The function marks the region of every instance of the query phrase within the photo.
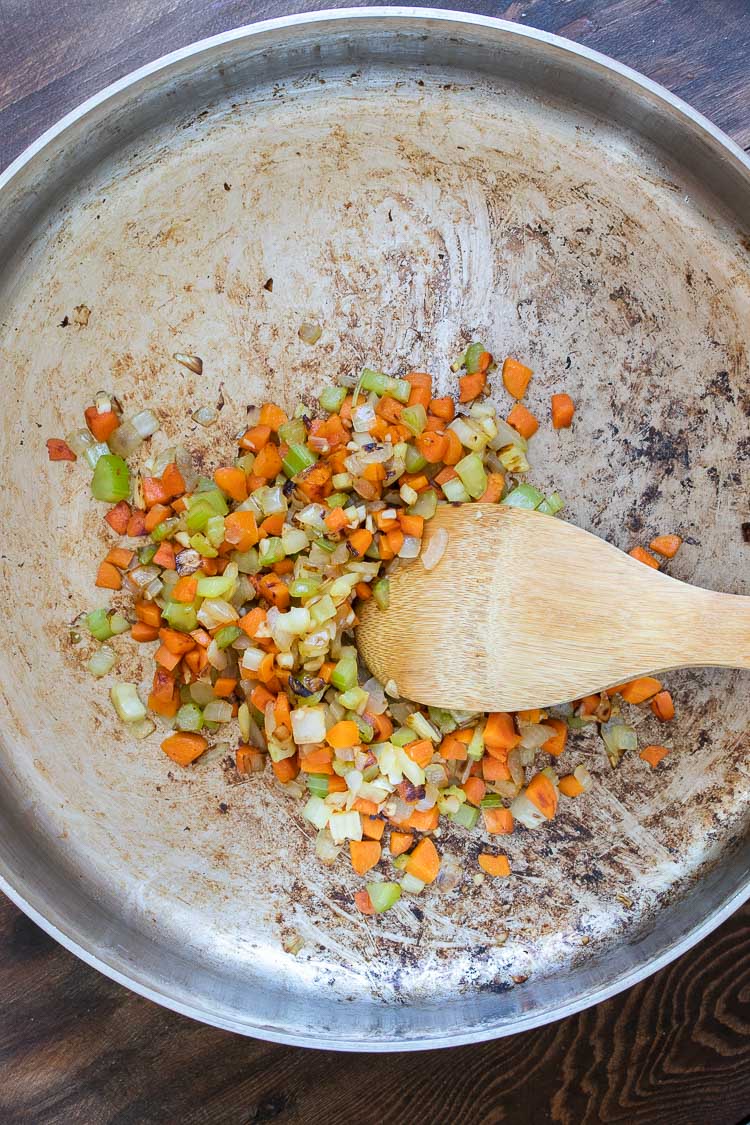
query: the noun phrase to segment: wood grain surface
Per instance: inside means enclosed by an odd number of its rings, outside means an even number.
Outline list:
[[[493,1043],[417,1055],[341,1055],[274,1046],[210,1029],[162,1009],[116,985],[67,953],[4,899],[0,903],[0,1123],[123,1125],[278,1122],[282,1125],[527,1123],[697,1125],[739,1125],[750,1117],[750,906],[740,911],[698,947],[630,992],[561,1023]],[[0,168],[70,108],[114,79],[180,45],[255,20],[319,5],[227,0],[0,0]],[[670,87],[750,149],[750,6],[747,0],[531,0],[496,4],[451,2],[434,6],[461,7],[559,33],[612,55]]]

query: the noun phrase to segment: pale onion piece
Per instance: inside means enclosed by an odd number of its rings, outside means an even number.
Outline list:
[[[461,881],[463,873],[463,866],[459,860],[453,855],[448,853],[444,853],[441,858],[441,866],[433,885],[438,888],[441,892],[447,892],[451,891],[457,887]]]
[[[130,421],[136,430],[143,439],[148,438],[160,428],[160,422],[154,413],[150,410],[146,409],[135,414]]]
[[[594,783],[593,778],[585,765],[580,765],[575,767],[573,774],[576,779],[583,788],[585,793],[587,792],[592,788]]]
[[[539,749],[543,744],[555,735],[555,730],[552,728],[543,724],[529,724],[521,722],[520,725],[521,738],[520,747],[533,750]]]
[[[70,449],[78,456],[82,456],[87,448],[96,443],[95,440],[89,429],[82,429],[69,433],[65,440]]]
[[[264,709],[264,732],[267,739],[273,736],[277,726],[275,716],[275,700],[271,699],[267,703]]]
[[[335,844],[327,827],[320,830],[316,838],[315,847],[315,853],[317,858],[323,863],[327,865],[332,865],[336,860],[341,850],[341,844]]]
[[[398,557],[404,559],[413,559],[418,557],[420,553],[422,544],[421,539],[410,535],[405,535],[402,546],[398,552]]]
[[[248,742],[250,737],[250,728],[249,723],[250,713],[247,703],[243,703],[239,706],[237,718],[241,737],[244,742]]]
[[[93,654],[87,663],[87,667],[90,673],[97,678],[99,678],[109,673],[114,667],[117,659],[116,654],[112,648],[106,644],[102,644]]]
[[[368,693],[369,698],[366,710],[372,714],[377,715],[383,714],[387,708],[387,703],[382,685],[375,677],[370,677],[362,686],[364,690]]]
[[[300,326],[298,331],[298,335],[302,342],[309,345],[314,345],[320,338],[322,334],[322,328],[317,322],[305,320]]]
[[[324,706],[313,706],[296,709],[291,712],[292,734],[295,744],[300,745],[312,743],[323,743],[326,735],[325,710]]]
[[[418,894],[423,891],[426,885],[423,881],[412,875],[406,871],[399,882],[403,891],[410,894]]]
[[[331,813],[331,808],[327,805],[323,799],[317,796],[310,796],[305,806],[302,811],[302,816],[320,831],[327,827]]]
[[[294,669],[295,663],[295,658],[293,652],[281,652],[276,655],[276,663],[280,668],[290,671]],[[237,641],[233,647],[237,648]]]
[[[139,589],[144,589],[155,579],[160,578],[160,567],[151,565],[143,565],[135,568],[127,573],[128,581],[134,586]]]
[[[246,649],[243,653],[241,664],[242,669],[254,673],[258,671],[266,654],[265,651],[251,647]]]
[[[227,700],[213,700],[205,706],[203,714],[205,719],[212,722],[225,723],[230,722],[232,718],[232,706]]]
[[[420,557],[422,563],[426,570],[430,571],[435,568],[442,558],[446,550],[449,539],[448,532],[442,528],[438,528],[433,533],[428,545],[422,552]]]
[[[360,841],[362,837],[362,819],[358,811],[332,813],[329,820],[329,829],[334,843],[343,843],[346,839]]]
[[[150,582],[143,590],[144,597],[148,600],[155,600],[161,593],[164,587],[164,584],[160,576]]]
[[[220,671],[225,669],[228,662],[228,658],[224,650],[220,650],[214,638],[211,642],[207,650],[207,658],[212,667]]]
[[[213,426],[218,420],[218,412],[213,406],[202,406],[195,410],[191,415],[193,421],[205,428]]]
[[[210,630],[223,625],[232,624],[237,621],[239,615],[236,609],[226,600],[219,598],[205,598],[197,614],[197,619],[205,628]]]
[[[408,484],[403,484],[400,489],[399,492],[401,498],[405,504],[410,506],[416,502],[419,494]]]
[[[128,727],[128,733],[134,738],[138,740],[143,740],[153,733],[156,728],[155,724],[150,717],[146,716],[145,718],[131,722]]]
[[[355,433],[360,432],[368,432],[371,427],[375,424],[376,418],[375,411],[369,403],[365,403],[352,410],[351,415],[352,423]],[[349,466],[349,462],[355,458],[348,458],[345,464],[348,471],[352,471]],[[365,460],[362,458],[360,463],[365,464]]]
[[[198,375],[201,375],[203,371],[203,362],[201,358],[194,355],[182,353],[174,353],[173,358],[181,365]]]
[[[206,681],[199,680],[192,683],[189,688],[191,700],[202,707],[216,698],[212,685]]]
[[[510,808],[513,818],[526,827],[530,829],[534,829],[539,827],[546,822],[545,816],[529,798],[523,793],[514,798]]]
[[[362,772],[356,769],[354,769],[349,771],[344,775],[347,786],[351,793],[355,795],[359,793],[364,780]]]

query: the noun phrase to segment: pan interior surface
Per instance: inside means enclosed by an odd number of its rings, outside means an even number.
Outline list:
[[[182,771],[160,752],[161,731],[140,744],[130,740],[109,706],[108,688],[115,678],[147,683],[150,655],[121,638],[117,676],[92,682],[66,623],[106,601],[92,584],[108,538],[83,465],[48,465],[43,442],[76,428],[95,390],[114,390],[127,413],[151,405],[163,421],[152,450],[184,441],[207,469],[227,460],[250,403],[310,401],[329,380],[363,366],[433,371],[442,394],[452,390],[449,363],[469,339],[481,337],[497,356],[516,355],[536,370],[527,404],[544,421],[532,444],[532,481],[566,497],[566,517],[626,550],[662,532],[679,531],[686,543],[669,570],[675,577],[729,592],[750,593],[741,524],[750,482],[749,254],[737,171],[716,170],[715,183],[701,183],[677,156],[689,147],[689,125],[618,76],[547,43],[500,28],[392,16],[359,33],[342,20],[236,38],[179,60],[92,109],[35,156],[0,193],[4,267],[0,275],[0,357],[5,384],[0,446],[5,479],[0,495],[5,643],[0,654],[0,871],[25,903],[89,957],[155,998],[212,1023],[271,1038],[351,1049],[426,1046],[488,1037],[550,1020],[635,979],[744,891],[749,800],[747,674],[715,671],[670,674],[678,717],[667,729],[646,711],[638,724],[640,743],[667,741],[672,753],[654,773],[634,755],[612,772],[595,735],[572,737],[568,768],[585,761],[596,780],[591,794],[565,805],[546,830],[503,838],[513,878],[475,884],[476,854],[493,839],[443,827],[438,850],[459,861],[459,884],[404,900],[383,917],[365,921],[352,906],[360,884],[343,855],[332,868],[319,864],[301,806],[265,777],[240,778],[225,746]],[[554,434],[548,421],[549,395],[567,390],[578,404],[573,430]],[[189,417],[197,407],[222,402],[218,425],[203,431]],[[297,337],[302,320],[316,320],[324,331],[314,347]],[[202,356],[202,377],[173,362],[175,351]],[[655,142],[672,128],[671,156]],[[605,80],[614,84],[609,102],[597,93]]]

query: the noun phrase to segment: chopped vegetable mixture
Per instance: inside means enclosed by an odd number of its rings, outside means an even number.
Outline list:
[[[397,879],[369,881],[354,899],[362,914],[381,913],[440,878],[439,829],[441,815],[470,832],[480,822],[487,833],[507,837],[517,824],[536,830],[557,813],[559,797],[577,798],[593,785],[585,765],[561,777],[548,762],[563,755],[569,730],[597,725],[612,767],[637,746],[636,730],[622,717],[621,705],[648,706],[662,723],[674,718],[673,699],[658,680],[648,676],[556,709],[484,714],[422,707],[400,698],[361,669],[352,639],[359,602],[372,598],[383,609],[389,600],[389,573],[405,559],[436,567],[446,546],[439,534],[422,554],[423,528],[441,503],[483,501],[531,509],[555,516],[564,502],[520,479],[529,471],[528,444],[541,423],[522,402],[534,373],[514,358],[505,359],[500,377],[514,404],[504,420],[488,397],[488,380],[497,367],[483,344],[476,341],[456,363],[459,397],[434,397],[431,375],[414,371],[401,378],[366,368],[355,384],[326,387],[315,409],[301,403],[291,416],[273,402],[256,409],[234,459],[204,478],[181,446],[150,455],[136,472],[127,463],[160,426],[150,409],[125,420],[115,397],[100,391],[85,412],[85,428],[47,443],[50,461],[87,461],[93,498],[111,506],[103,517],[118,540],[98,566],[95,586],[129,596],[119,610],[98,607],[80,619],[98,645],[87,666],[96,678],[112,674],[118,659],[109,639],[128,631],[133,641],[154,646],[153,682],[145,703],[134,683],[115,683],[110,692],[113,707],[134,738],[145,738],[166,725],[161,750],[182,768],[198,760],[214,741],[234,740],[236,769],[243,775],[271,768],[279,782],[306,801],[301,814],[317,833],[315,849],[321,861],[332,864],[345,846],[358,875],[389,870]],[[675,555],[682,539],[669,533],[629,552],[651,567]],[[568,393],[552,395],[549,420],[556,430],[571,427],[576,409]],[[511,874],[506,855],[482,851],[477,861],[484,874],[503,878]],[[651,744],[639,754],[654,769],[668,750]],[[215,423],[216,411],[208,407],[192,415],[201,426]],[[196,370],[199,358],[176,356]]]

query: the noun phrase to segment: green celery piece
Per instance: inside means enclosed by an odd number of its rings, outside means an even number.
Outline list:
[[[447,481],[441,486],[446,499],[453,503],[458,502],[464,503],[469,502],[470,497],[459,477],[455,477]]]
[[[479,369],[479,358],[486,349],[484,345],[480,342],[473,342],[467,349],[464,355],[463,364],[468,374],[477,372]]]
[[[204,534],[198,532],[190,537],[190,546],[202,556],[208,558],[212,558],[217,557],[218,551],[209,541]]]
[[[243,631],[238,626],[232,625],[227,625],[218,631],[214,638],[219,649],[223,649],[234,643]]]
[[[319,592],[322,582],[322,577],[315,575],[308,575],[310,576],[295,578],[289,585],[290,596],[299,599],[303,599],[311,597],[315,595]]]
[[[372,882],[365,885],[373,907],[376,913],[382,913],[388,910],[400,899],[402,891],[399,884],[391,882]]]
[[[329,787],[328,775],[323,775],[307,774],[307,783],[308,791],[313,795],[324,798],[328,795]]]
[[[390,593],[390,585],[388,576],[379,579],[373,584],[372,589],[373,597],[380,610],[385,610],[389,607]]]
[[[558,514],[564,508],[564,502],[557,492],[551,492],[539,506],[537,510],[543,514],[554,515]]]
[[[362,390],[375,393],[379,396],[386,394],[390,380],[388,376],[381,372],[368,368],[364,368],[361,374],[359,383]]]
[[[345,656],[336,663],[331,675],[331,684],[341,692],[345,692],[357,685],[358,677],[357,662],[355,656]]]
[[[473,829],[479,820],[479,808],[466,803],[460,805],[456,812],[450,814],[450,819],[461,826],[469,830]]]
[[[495,808],[502,807],[503,803],[501,797],[497,794],[489,794],[480,800],[480,808]]]
[[[96,463],[91,483],[92,496],[97,500],[109,503],[116,503],[127,498],[131,494],[130,474],[127,464],[124,459],[112,454],[103,454]]]
[[[158,549],[157,543],[150,543],[140,548],[138,552],[139,561],[141,565],[147,565],[151,563]]]
[[[417,436],[423,432],[427,423],[427,416],[425,408],[420,402],[413,406],[405,408],[401,413],[400,418],[400,422],[409,429],[411,433]]]
[[[163,609],[162,614],[164,618],[172,628],[186,633],[194,630],[198,627],[197,612],[193,604],[170,602]]]
[[[305,424],[302,418],[297,418],[282,424],[279,428],[278,433],[280,442],[289,446],[296,444],[304,444],[307,439],[307,433]]]
[[[231,558],[236,564],[240,573],[250,575],[254,575],[258,573],[260,569],[258,550],[254,547],[244,552],[233,552]]]
[[[113,632],[110,626],[110,622],[107,609],[99,608],[88,614],[86,618],[86,624],[92,636],[98,641],[103,642],[111,638]]]
[[[191,534],[195,532],[199,532],[205,529],[210,518],[217,514],[213,509],[212,505],[202,499],[196,500],[194,497],[185,518],[185,524],[187,532]]]
[[[292,478],[298,475],[302,472],[316,463],[317,459],[317,455],[310,450],[302,443],[293,443],[289,448],[282,462],[283,469],[287,477]]]
[[[109,626],[113,635],[119,635],[126,632],[131,628],[130,623],[122,614],[115,612],[111,614],[109,621]]]
[[[409,514],[420,516],[427,520],[431,519],[435,514],[437,508],[438,498],[437,492],[434,489],[428,488],[418,495],[418,499],[408,509]]]
[[[470,453],[455,465],[455,470],[470,497],[477,499],[483,494],[487,487],[487,476],[481,458],[475,453]]]
[[[327,497],[326,502],[327,506],[332,509],[344,507],[349,503],[351,498],[349,494],[341,492],[337,492]]]
[[[259,542],[259,560],[262,567],[269,567],[278,562],[282,561],[286,555],[281,537],[269,536]]]
[[[218,576],[203,576],[198,579],[197,586],[197,595],[201,598],[222,598],[231,590],[235,580],[224,575]]]
[[[536,488],[526,483],[521,483],[501,501],[502,505],[530,510],[536,510],[544,499],[543,494]]]
[[[390,738],[390,742],[394,745],[401,747],[405,746],[416,740],[416,734],[410,727],[403,726],[394,731]]]
[[[476,761],[480,760],[483,756],[485,747],[484,738],[484,723],[478,723],[474,730],[471,740],[467,748],[468,757]]]
[[[160,543],[165,539],[169,538],[178,530],[180,523],[179,517],[171,517],[164,520],[151,531],[151,538],[154,543]]]
[[[331,386],[324,389],[320,396],[319,401],[321,409],[331,414],[338,413],[348,393],[346,387]],[[284,438],[287,444],[291,444],[288,439]]]
[[[203,714],[200,708],[193,702],[187,702],[180,707],[176,716],[176,722],[177,728],[181,731],[185,731],[196,732],[201,730],[204,724]]]
[[[427,461],[415,446],[408,444],[405,455],[405,466],[407,471],[412,474],[419,472],[426,467]]]
[[[205,535],[209,543],[214,547],[218,548],[223,543],[225,536],[225,528],[224,517],[218,514],[214,514],[208,519],[205,529]]]

